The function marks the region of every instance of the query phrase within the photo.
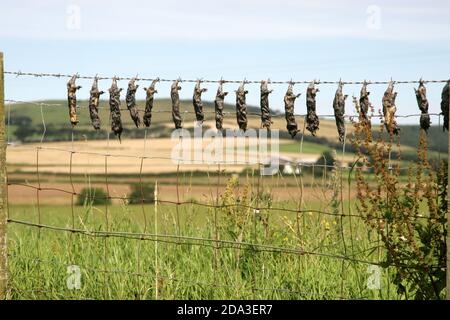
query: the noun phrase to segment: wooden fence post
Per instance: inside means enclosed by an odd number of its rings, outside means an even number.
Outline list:
[[[7,238],[7,199],[6,170],[6,152],[5,129],[5,115],[4,92],[4,76],[3,57],[3,53],[0,51],[0,300],[6,299],[7,293],[8,271]]]
[[[158,237],[155,237],[155,243],[154,241],[155,247],[155,300],[158,300],[159,296],[159,278],[158,257]],[[158,233],[158,184],[156,179],[155,183],[154,196],[154,219],[155,235],[159,234]]]
[[[449,272],[450,264],[450,179],[448,178],[448,184],[447,189],[448,187],[448,192],[447,197],[448,195],[447,222],[447,237],[446,241],[447,246],[446,277],[446,299],[450,301],[450,270]],[[450,129],[448,132],[449,136],[448,147],[448,176],[449,178],[450,176]],[[450,101],[448,107],[450,112]],[[449,95],[450,93],[450,85],[448,89],[449,91]]]

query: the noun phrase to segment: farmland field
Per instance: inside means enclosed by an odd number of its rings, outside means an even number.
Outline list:
[[[233,137],[226,137],[223,152],[230,151],[237,158],[242,153],[245,164],[201,164],[172,160],[172,151],[179,140],[170,138],[172,125],[168,120],[168,101],[158,103],[161,113],[156,113],[150,130],[131,129],[129,116],[124,114],[125,131],[120,141],[105,130],[93,132],[85,109],[80,110],[80,125],[72,129],[66,120],[66,110],[53,106],[55,112],[44,112],[19,104],[12,105],[7,154],[9,225],[10,298],[15,299],[354,299],[405,299],[407,294],[398,292],[392,275],[395,268],[384,264],[389,253],[375,230],[368,227],[367,213],[361,207],[354,167],[359,160],[351,141],[354,129],[347,123],[349,140],[344,146],[337,141],[334,121],[322,120],[318,137],[311,137],[308,133],[293,140],[281,135],[277,156],[282,162],[276,175],[264,176],[259,175],[258,138],[246,138],[245,148],[235,152]],[[392,146],[388,164],[401,167],[395,178],[400,189],[408,185],[413,174],[408,169],[417,161],[418,132]],[[360,174],[371,188],[384,182],[367,169]],[[427,156],[435,162],[447,159],[438,145],[428,149]],[[68,284],[73,267],[80,271],[81,286],[74,290]],[[375,290],[370,285],[375,266],[380,268],[380,283]],[[227,106],[226,127],[236,127],[231,106]],[[446,135],[433,126],[428,137],[430,142]],[[191,150],[203,150],[214,140],[206,138],[198,145],[192,143]],[[284,130],[285,119],[276,114],[273,127]],[[425,200],[417,206],[417,212],[425,216],[430,214]],[[209,102],[205,127],[214,127]],[[249,127],[259,128],[260,118],[250,115]],[[103,102],[100,116],[106,124],[108,113]],[[186,114],[186,128],[192,129],[193,117]],[[103,192],[105,196],[92,197],[91,190]],[[378,218],[390,218],[390,212],[382,212]],[[46,101],[46,104],[61,104],[61,101]],[[305,117],[298,117],[300,129]],[[20,120],[30,124],[24,130]],[[383,190],[378,196],[388,198]],[[101,204],[93,200],[108,200]],[[153,197],[157,185],[156,202]],[[183,101],[182,108],[190,107]]]

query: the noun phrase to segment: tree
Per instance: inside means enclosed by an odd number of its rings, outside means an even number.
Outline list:
[[[16,129],[14,133],[18,140],[24,142],[26,141],[28,137],[32,136],[36,131],[30,126],[23,125],[19,125],[17,129]]]
[[[155,202],[154,201],[154,185],[152,184],[144,184],[136,183],[130,185],[131,189],[131,191],[128,197],[129,203],[130,204],[139,204],[143,203],[147,204]]]
[[[323,174],[323,170],[330,171],[334,168],[331,167],[335,164],[336,158],[335,160],[335,156],[332,151],[324,151],[315,163],[316,167],[315,169],[315,173],[319,174]]]
[[[111,204],[111,199],[109,198],[107,193],[101,188],[83,188],[78,196],[76,205],[98,205]]]

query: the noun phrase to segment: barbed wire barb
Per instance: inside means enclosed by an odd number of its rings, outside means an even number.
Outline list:
[[[4,71],[4,74],[13,75],[17,77],[22,76],[45,77],[53,77],[57,78],[66,77],[72,77],[73,75],[57,73],[40,73],[16,71]],[[363,81],[358,80],[356,81],[319,81],[314,80],[316,84],[363,84],[365,80]],[[284,81],[270,81],[271,84],[287,84],[291,83],[296,84],[307,84],[311,83],[311,80],[291,80]],[[115,78],[118,80],[131,80],[135,77],[125,76],[115,77],[107,76],[98,76],[97,80],[111,80]],[[170,79],[160,78],[160,82],[173,82],[177,80],[180,82],[196,83],[197,79],[182,79],[180,77],[177,79]],[[224,83],[242,83],[242,80],[211,80],[205,79],[201,82],[210,83],[220,83],[221,81]],[[419,80],[393,80],[397,84],[412,84],[419,83]],[[424,83],[445,83],[449,81],[449,79],[444,80],[424,80]],[[370,81],[369,79],[368,83],[377,85],[387,84],[391,81]],[[153,81],[159,77],[150,78],[146,77],[141,77],[135,80],[142,81]],[[248,80],[244,78],[245,83],[250,84],[259,84],[262,80]],[[95,79],[97,76],[91,76],[79,75],[77,79]]]

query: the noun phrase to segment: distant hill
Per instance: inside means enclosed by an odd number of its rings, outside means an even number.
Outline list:
[[[40,105],[25,103],[16,103],[10,105],[10,124],[11,128],[10,139],[25,141],[38,141],[41,137],[43,129],[43,124]],[[62,100],[48,100],[38,102],[43,104],[43,117],[47,131],[45,136],[47,141],[64,140],[72,135],[72,128],[68,117],[67,102]],[[92,139],[104,137],[109,127],[109,106],[107,101],[101,101],[99,113],[102,125],[102,132],[95,132],[91,125],[87,106],[88,102],[79,100],[77,105],[81,106],[78,111],[79,123],[74,129],[74,135],[87,135]],[[171,109],[171,103],[169,99],[155,100],[152,118],[152,124],[148,133],[153,136],[169,136],[173,128]],[[131,138],[143,136],[143,128],[136,129],[123,102],[122,104],[122,121],[125,129],[123,136]],[[181,101],[180,107],[185,128],[192,127],[196,118],[191,101]],[[237,129],[235,106],[231,104],[225,104],[224,111],[224,129]],[[260,129],[260,107],[248,106],[248,128]],[[334,122],[323,120],[318,135],[320,137],[337,138]],[[206,127],[215,127],[214,102],[204,102],[205,122]],[[273,122],[272,129],[280,129],[280,134],[286,134],[286,122],[282,113],[272,110]],[[137,101],[138,109],[144,110],[145,101]],[[299,128],[302,129],[302,121],[298,118]]]
[[[33,104],[25,103],[7,104],[7,112],[10,105],[10,121],[9,140],[27,142],[40,141],[44,129],[40,106]],[[43,106],[43,117],[46,129],[45,141],[53,141],[70,140],[72,136],[72,127],[68,119],[67,100],[46,100],[41,102],[52,106]],[[74,139],[105,139],[109,128],[109,106],[106,100],[101,101],[99,114],[103,128],[97,133],[90,124],[89,112],[87,106],[89,102],[80,100],[77,102],[80,107],[78,112],[80,123],[73,129]],[[171,109],[171,103],[169,99],[155,100],[151,126],[148,132],[148,136],[155,137],[169,137],[173,127]],[[335,123],[333,119],[320,119],[320,128],[316,137],[312,137],[306,130],[304,141],[321,144],[327,144],[338,150],[342,147],[338,141]],[[446,153],[448,145],[448,135],[436,126],[432,126],[428,133],[428,143],[430,150]],[[418,142],[419,126],[413,125],[402,125],[401,130],[401,144],[416,149]],[[124,129],[123,138],[142,138],[144,134],[144,128],[135,128],[127,110],[123,110],[122,115]],[[195,119],[192,101],[181,101],[182,117],[186,128],[192,127]],[[273,121],[272,129],[279,129],[281,138],[291,139],[286,130],[286,122],[283,114],[278,111],[272,111]],[[225,104],[224,128],[237,129],[235,106],[231,104]],[[248,106],[248,114],[249,128],[260,129],[260,108],[253,106]],[[214,103],[205,101],[204,105],[205,117],[205,127],[215,128]],[[138,109],[144,109],[145,101],[137,101]],[[297,121],[301,131],[304,119],[298,117]],[[349,133],[353,130],[352,125],[348,122],[347,129]],[[126,105],[122,101],[122,108],[126,109]],[[302,135],[298,135],[296,139],[300,139]]]

